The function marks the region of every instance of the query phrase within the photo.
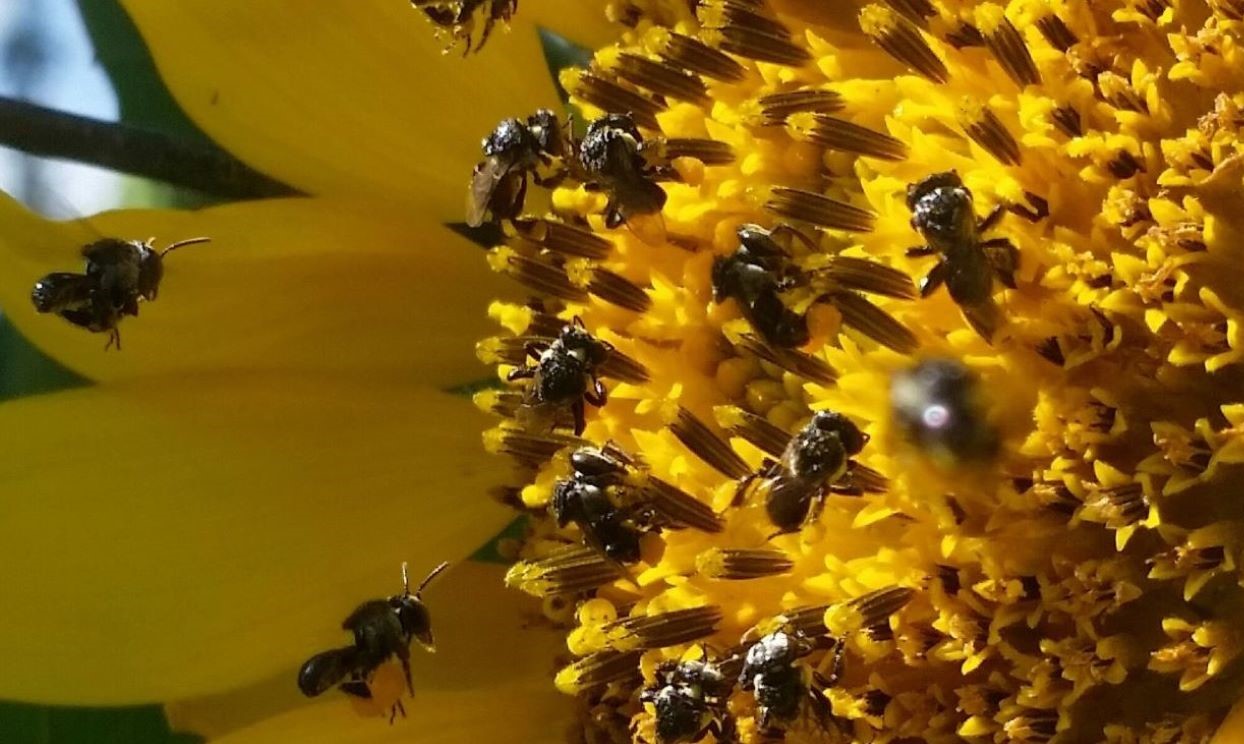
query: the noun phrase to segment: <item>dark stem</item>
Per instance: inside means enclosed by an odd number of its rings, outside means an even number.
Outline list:
[[[239,199],[303,195],[300,191],[254,170],[212,144],[180,140],[162,133],[127,125],[86,118],[16,100],[0,97],[0,144],[34,155],[83,162],[196,190],[210,195]]]

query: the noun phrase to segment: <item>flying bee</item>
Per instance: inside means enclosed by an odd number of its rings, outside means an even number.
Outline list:
[[[982,411],[980,384],[975,375],[960,362],[948,359],[930,359],[895,374],[890,383],[890,400],[895,421],[908,438],[936,461],[949,465],[990,459],[997,453],[999,436]]]
[[[906,201],[912,213],[911,224],[927,241],[926,245],[908,249],[908,256],[938,255],[938,264],[918,283],[921,296],[926,297],[944,283],[968,322],[986,341],[990,341],[1000,322],[1000,312],[992,296],[993,280],[995,276],[1008,288],[1015,288],[1014,274],[1018,266],[1019,257],[1016,247],[1006,238],[981,239],[984,233],[995,226],[1004,214],[1003,205],[996,206],[984,219],[977,220],[972,194],[954,170],[934,174],[908,186]]]
[[[678,744],[697,741],[711,732],[717,742],[737,742],[735,722],[726,704],[734,689],[735,681],[727,676],[718,664],[709,660],[706,653],[704,658],[699,660],[667,661],[657,667],[654,684],[644,689],[640,696],[641,702],[652,703],[655,711],[655,730],[658,744]]]
[[[668,196],[655,180],[670,177],[666,166],[654,165],[646,154],[648,148],[642,135],[629,114],[608,114],[591,122],[583,138],[578,144],[577,169],[588,190],[605,192],[609,197],[605,212],[605,226],[611,229],[625,223],[645,242],[656,243],[664,239],[664,224],[660,214]]]
[[[531,382],[524,393],[524,404],[527,409],[538,410],[570,405],[574,418],[574,432],[577,437],[585,428],[585,401],[597,407],[604,406],[607,401],[607,391],[598,376],[599,369],[613,353],[613,346],[592,336],[584,327],[580,319],[576,318],[573,323],[565,326],[551,343],[531,342],[526,350],[528,356],[536,359],[536,364],[514,368],[507,376],[507,381],[531,378]]]
[[[410,667],[410,645],[416,641],[431,653],[435,651],[430,614],[421,597],[423,590],[450,565],[444,561],[426,576],[415,591],[411,594],[407,565],[402,565],[403,592],[386,598],[370,600],[359,605],[342,623],[342,629],[354,634],[353,644],[314,655],[303,664],[298,675],[298,685],[304,696],[315,697],[335,686],[348,695],[364,699],[372,699],[369,681],[375,670],[391,658],[396,657],[402,666],[408,693],[414,695]],[[399,712],[406,714],[399,699],[394,705],[390,720]]]
[[[464,56],[472,51],[472,35],[477,10],[485,8],[483,29],[479,39],[474,48],[477,53],[484,47],[497,21],[508,23],[517,10],[518,0],[412,0],[412,6],[421,10],[432,23],[450,34],[451,42],[445,51],[461,40],[465,41]]]
[[[754,224],[745,224],[738,229],[739,246],[732,255],[714,259],[711,276],[714,303],[734,298],[743,315],[762,338],[772,346],[789,349],[805,345],[811,337],[806,316],[789,308],[781,297],[784,292],[798,287],[813,286],[819,291],[813,304],[825,302],[839,310],[843,322],[889,348],[909,354],[918,343],[911,331],[862,296],[860,291],[905,299],[915,298],[916,294],[909,278],[899,271],[866,259],[834,256],[824,268],[807,272],[796,265],[774,237],[780,232],[792,234],[815,252],[815,243],[798,231],[785,226],[769,230]]]
[[[140,302],[155,300],[164,274],[164,258],[173,251],[183,246],[207,242],[211,239],[201,237],[176,242],[161,251],[153,248],[154,237],[142,242],[110,238],[101,239],[87,245],[81,250],[86,262],[85,273],[56,272],[46,275],[35,284],[31,294],[32,303],[38,313],[55,313],[71,323],[93,332],[108,332],[109,338],[105,348],[122,348],[118,324],[125,315],[138,316]]]
[[[475,166],[467,200],[467,224],[471,227],[480,227],[490,212],[493,220],[516,219],[524,207],[529,175],[540,185],[553,185],[561,178],[560,172],[541,177],[539,170],[542,166],[547,167],[565,156],[569,146],[560,121],[552,111],[542,109],[537,111],[524,122],[514,118],[505,119],[481,142],[485,159]]]
[[[557,482],[549,507],[561,528],[572,522],[580,528],[586,544],[612,560],[622,563],[634,563],[640,559],[640,542],[644,534],[656,527],[675,529],[693,527],[708,532],[720,532],[724,524],[711,508],[678,488],[640,470],[636,461],[615,445],[607,444],[604,448],[581,447],[570,454],[571,475]]]
[[[847,477],[853,464],[848,458],[860,453],[870,437],[843,415],[835,412],[818,411],[807,425],[791,438],[778,461],[766,458],[759,472],[748,476],[740,482],[736,503],[741,503],[751,488],[758,487],[764,492],[766,513],[782,534],[796,531],[816,519],[828,493],[835,490],[848,493],[858,493],[858,489]]]
[[[829,721],[833,715],[828,702],[819,689],[835,684],[841,672],[844,643],[835,642],[832,659],[833,669],[829,677],[824,677],[799,662],[822,646],[815,640],[795,631],[778,630],[762,637],[747,650],[739,680],[741,689],[754,692],[757,706],[756,724],[762,734],[773,733],[778,724],[792,724],[799,716],[805,703],[809,705],[815,716],[821,722]]]

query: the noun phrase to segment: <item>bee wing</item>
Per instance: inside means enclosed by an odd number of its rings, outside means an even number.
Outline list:
[[[831,486],[831,490],[841,494],[854,495],[862,493],[878,493],[886,491],[889,485],[886,477],[881,473],[852,459],[848,464],[848,470],[839,481]]]
[[[466,224],[471,227],[479,227],[484,223],[488,212],[492,208],[494,199],[498,190],[511,176],[513,169],[512,164],[504,162],[494,157],[489,157],[476,165],[468,192],[466,212]]]
[[[960,306],[965,319],[974,330],[987,342],[992,343],[993,336],[1001,322],[1001,311],[991,296],[982,301],[969,306],[965,305]]]
[[[334,649],[314,655],[303,664],[298,673],[298,686],[306,697],[313,697],[321,694],[339,683],[356,670],[359,662],[356,647],[350,646],[345,648]]]
[[[843,288],[903,299],[916,299],[919,295],[909,275],[900,271],[871,260],[851,257],[836,256],[820,273],[830,278]]]
[[[830,293],[823,298],[829,301],[841,314],[843,323],[857,330],[881,344],[903,354],[909,354],[918,347],[918,341],[911,331],[878,307],[857,293],[848,291],[837,291]]]
[[[649,245],[660,245],[666,240],[666,229],[661,211],[667,199],[665,191],[657,184],[645,178],[637,178],[632,182],[620,188],[617,200],[617,209],[628,228],[643,242]]]

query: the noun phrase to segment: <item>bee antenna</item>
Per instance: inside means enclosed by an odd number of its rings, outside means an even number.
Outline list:
[[[211,242],[211,238],[207,237],[198,237],[175,242],[173,243],[159,253],[162,258],[177,249],[184,246],[195,244]]]
[[[403,560],[401,567],[401,572],[405,595],[410,595],[409,585],[408,563]]]
[[[444,561],[433,569],[421,582],[414,594],[416,598],[420,597],[423,590],[441,573],[450,566],[450,562]]]

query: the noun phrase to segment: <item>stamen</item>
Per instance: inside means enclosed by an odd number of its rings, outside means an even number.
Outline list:
[[[1209,3],[1215,14],[1230,20],[1237,21],[1244,20],[1244,0],[1209,0]]]
[[[992,25],[982,28],[986,45],[1011,79],[1022,88],[1028,85],[1036,85],[1041,83],[1041,75],[1020,33],[1002,13],[1001,8],[997,8],[997,14],[989,19]]]
[[[557,221],[537,218],[520,218],[512,222],[515,232],[523,239],[547,250],[570,256],[599,260],[607,258],[613,249],[612,243],[587,229]]]
[[[691,527],[709,533],[718,533],[724,529],[724,520],[708,505],[682,490],[658,478],[649,476],[647,482],[646,494],[651,502],[652,507],[671,523],[666,526],[672,529]]]
[[[530,595],[541,598],[586,592],[622,578],[618,567],[608,561],[596,551],[579,545],[571,545],[557,551],[538,561],[521,561],[513,565],[507,572],[505,579],[506,586],[518,589]]]
[[[906,145],[901,141],[891,136],[842,119],[822,114],[793,114],[787,120],[787,125],[794,133],[807,140],[831,149],[863,155],[889,161],[897,161],[905,159],[908,153]]]
[[[733,549],[711,548],[696,556],[696,571],[705,577],[726,580],[748,580],[788,573],[795,564],[783,551],[767,549]]]
[[[561,72],[561,83],[568,93],[609,113],[630,114],[638,126],[654,130],[660,129],[656,115],[665,109],[664,105],[639,93],[590,72],[575,68],[567,68]]]
[[[1080,41],[1062,19],[1053,13],[1049,13],[1036,22],[1037,27],[1049,44],[1060,52],[1065,53],[1073,46]]]
[[[697,77],[671,64],[651,60],[633,53],[621,53],[613,69],[621,78],[661,96],[690,102],[702,106],[708,105],[710,101],[705,84]]]
[[[1147,517],[1149,510],[1149,501],[1139,483],[1131,483],[1125,485],[1109,488],[1100,489],[1099,493],[1116,509],[1119,516],[1127,523],[1133,524],[1142,521]]]
[[[714,410],[714,415],[719,425],[731,435],[739,437],[749,442],[773,457],[781,457],[791,439],[791,434],[762,417],[734,406],[716,406]]]
[[[874,591],[833,607],[826,612],[825,624],[831,633],[840,635],[881,624],[908,604],[915,594],[915,590],[904,587],[889,587]]]
[[[1081,119],[1079,112],[1074,108],[1070,106],[1061,106],[1054,109],[1051,115],[1054,124],[1065,134],[1069,137],[1079,137],[1083,135]]]
[[[574,695],[605,685],[617,682],[630,681],[639,682],[640,673],[638,664],[642,651],[629,651],[621,652],[609,650],[596,653],[586,657],[560,670],[555,677],[555,686],[564,693]]]
[[[803,89],[789,92],[771,94],[761,97],[757,102],[761,112],[763,126],[775,126],[783,124],[790,115],[803,112],[814,113],[831,113],[841,110],[844,104],[841,95],[834,91],[822,89]]]
[[[735,160],[735,153],[729,144],[715,140],[698,138],[672,138],[664,141],[661,146],[663,156],[671,160],[682,157],[694,158],[707,166],[717,166],[729,164]]]
[[[873,4],[861,9],[860,22],[862,32],[881,48],[901,63],[934,82],[945,83],[949,78],[949,73],[945,65],[928,44],[915,24],[893,10],[881,5]]]
[[[1052,739],[1057,732],[1058,715],[1056,711],[1046,710],[1028,709],[1025,713],[1009,720],[1003,726],[1003,730],[1010,741],[1020,744],[1044,744]]]
[[[889,489],[889,481],[882,473],[857,461],[852,461],[848,463],[847,480],[847,485],[856,490],[868,493],[880,493]]]
[[[650,380],[650,374],[644,365],[614,348],[607,359],[599,368],[601,376],[633,384],[641,384]]]
[[[583,264],[569,266],[568,275],[572,282],[605,301],[633,312],[642,313],[648,311],[652,305],[652,300],[644,289],[619,274],[603,267]]]
[[[776,187],[772,189],[770,200],[764,205],[766,209],[779,215],[796,220],[808,222],[819,227],[856,232],[870,232],[874,227],[876,215],[869,211],[830,198],[817,193],[784,187]]]
[[[798,351],[773,347],[753,336],[745,336],[738,347],[747,351],[759,358],[806,379],[823,384],[829,384],[837,380],[837,372],[821,358]]]
[[[1021,165],[1022,155],[1018,143],[994,112],[972,99],[965,99],[960,108],[960,122],[967,134],[979,145],[991,154],[1004,165]]]
[[[741,457],[730,448],[729,444],[716,435],[711,429],[687,409],[679,407],[676,420],[669,425],[671,432],[695,455],[727,477],[736,480],[745,477],[751,473],[751,469]]]
[[[1058,341],[1057,337],[1049,337],[1038,344],[1035,349],[1038,354],[1055,365],[1060,367],[1064,365],[1066,361]]]
[[[885,0],[886,4],[909,20],[913,23],[923,28],[927,25],[927,19],[936,15],[937,11],[929,0]]]
[[[958,26],[943,37],[944,41],[957,49],[972,47],[980,47],[985,45],[985,40],[983,35],[977,27],[967,22],[961,22]]]
[[[1133,4],[1135,9],[1145,16],[1151,21],[1156,22],[1170,6],[1166,0],[1138,0]]]
[[[1017,483],[1016,488],[1034,501],[1036,505],[1052,511],[1070,516],[1083,504],[1066,485],[1060,482],[1039,481],[1031,483],[1027,488],[1021,489],[1022,483]]]
[[[919,347],[919,343],[913,332],[861,295],[854,292],[836,291],[828,294],[829,301],[841,314],[843,324],[852,327],[875,341],[902,354],[909,354]]]
[[[572,302],[582,303],[587,301],[588,293],[573,283],[562,268],[532,257],[526,256],[506,246],[501,246],[490,251],[488,259],[490,266],[495,270],[506,274],[533,291]]]
[[[916,299],[919,295],[911,279],[906,273],[872,260],[838,255],[832,258],[830,265],[816,272],[831,279],[844,289],[851,289],[901,299]]]
[[[626,618],[605,625],[601,629],[612,648],[619,651],[663,648],[691,642],[716,633],[716,626],[723,618],[722,609],[714,606],[703,606],[651,615]]]
[[[722,50],[751,59],[794,67],[802,67],[811,61],[811,54],[806,50],[794,44],[786,27],[778,21],[760,14],[751,7],[731,0],[710,0],[699,5],[706,39],[715,40],[717,45]]]
[[[1139,172],[1143,172],[1144,168],[1142,164],[1136,157],[1126,150],[1121,150],[1117,154],[1107,165],[1108,170],[1119,180],[1124,180],[1130,178]]]
[[[590,446],[590,442],[575,436],[555,433],[536,433],[511,425],[503,425],[489,430],[484,434],[484,443],[486,450],[492,453],[509,455],[530,466],[535,467],[552,459],[555,454],[563,449]]]
[[[707,45],[695,38],[667,31],[667,36],[657,53],[668,61],[692,72],[725,82],[738,82],[746,76],[745,68],[729,56]]]

